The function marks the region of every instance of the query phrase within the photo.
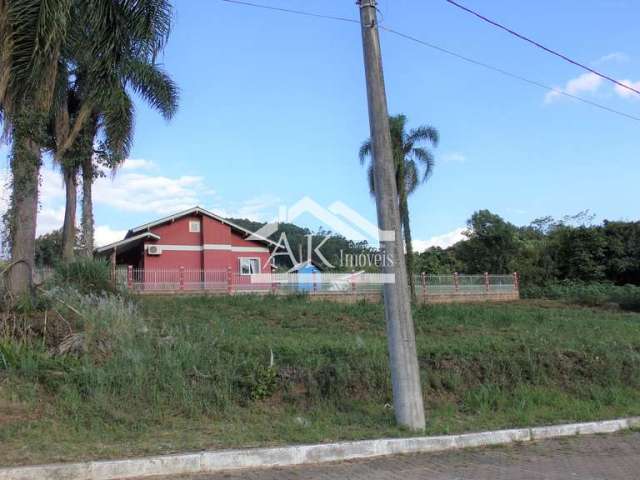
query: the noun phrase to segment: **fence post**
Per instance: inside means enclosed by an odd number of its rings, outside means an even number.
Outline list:
[[[422,294],[423,300],[423,304],[426,304],[427,296],[427,290],[426,273],[422,271],[421,276],[421,280],[422,288],[423,296]]]
[[[229,295],[233,294],[233,279],[231,267],[227,267],[227,290]]]
[[[354,271],[352,269],[351,282],[351,289],[354,299],[356,298],[356,287]]]
[[[274,280],[276,279],[275,275],[278,275],[272,272],[271,275],[271,290],[273,295],[276,295],[277,289],[277,282]]]
[[[133,267],[132,265],[128,265],[127,270],[127,287],[130,291],[132,289],[133,285]]]
[[[489,276],[488,272],[485,272],[484,274],[484,278],[485,292],[488,293],[490,284],[489,283]]]
[[[315,271],[314,271],[312,274],[313,288],[313,292],[314,294],[317,293],[316,273]]]
[[[179,269],[179,288],[181,291],[184,290],[184,276],[185,270],[183,266],[180,266]]]
[[[457,272],[454,272],[453,276],[454,278],[454,289],[455,293],[458,293],[459,291],[459,276]]]
[[[517,291],[519,290],[519,276],[517,272],[515,272],[513,273],[514,285],[514,290]]]

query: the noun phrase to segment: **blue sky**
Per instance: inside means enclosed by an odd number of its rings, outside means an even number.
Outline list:
[[[196,203],[223,214],[269,220],[277,215],[279,204],[290,204],[307,195],[323,206],[339,200],[374,221],[375,210],[356,151],[369,133],[359,25],[278,13],[209,0],[175,1],[176,25],[161,61],[181,87],[180,113],[169,123],[138,101],[135,142],[130,161],[114,179],[102,179],[96,188],[97,239],[114,240],[127,229]],[[485,207],[520,225],[544,215],[561,216],[589,208],[600,219],[637,219],[640,215],[636,192],[639,181],[640,124],[512,80],[383,32],[382,47],[390,113],[406,113],[411,126],[431,124],[442,134],[433,177],[411,198],[412,226],[419,247],[439,236],[454,237],[473,211]],[[460,53],[640,117],[640,96],[628,95],[566,63],[485,24],[439,0],[379,0],[383,24]],[[640,83],[640,2],[629,0],[577,0],[524,2],[465,0],[467,5],[577,59],[624,80]],[[39,232],[61,225],[63,197],[59,176],[48,168],[43,173],[43,193]],[[355,18],[359,15],[353,1],[259,0],[271,5]],[[310,217],[299,221],[315,228],[317,222]],[[0,152],[0,161],[6,167],[6,149]]]

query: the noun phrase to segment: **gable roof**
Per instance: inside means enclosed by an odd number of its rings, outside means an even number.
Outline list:
[[[166,223],[171,222],[186,216],[197,214],[203,215],[213,219],[231,227],[232,230],[248,236],[254,236],[251,240],[267,244],[274,247],[278,246],[277,243],[265,237],[257,235],[253,232],[223,218],[199,206],[195,206],[195,207],[176,213],[131,229],[126,234],[125,239],[156,226]]]
[[[125,239],[100,247],[95,248],[94,251],[99,254],[107,252],[121,247],[125,250],[119,250],[121,251],[125,251],[141,242],[141,241],[145,239],[150,238],[154,240],[158,240],[161,238],[159,236],[150,232],[144,232],[144,233],[128,237],[125,237]]]

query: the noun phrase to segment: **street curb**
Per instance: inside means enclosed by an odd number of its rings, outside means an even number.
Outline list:
[[[369,440],[323,444],[267,448],[211,451],[196,453],[158,456],[134,459],[6,468],[0,468],[0,480],[114,480],[161,475],[173,475],[216,472],[249,468],[281,467],[305,464],[313,464],[400,454],[435,452],[473,447],[497,445],[587,434],[611,433],[640,426],[640,416],[623,419],[543,427],[525,428],[443,436]]]

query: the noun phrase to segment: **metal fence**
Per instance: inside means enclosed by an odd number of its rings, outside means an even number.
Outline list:
[[[114,283],[120,288],[136,292],[193,292],[200,291],[223,294],[254,293],[330,295],[368,295],[381,293],[384,284],[393,281],[393,276],[381,274],[361,272],[343,273],[276,273],[243,275],[227,269],[210,270],[181,268],[169,269],[144,269],[122,266],[118,266],[114,273]],[[519,290],[518,273],[503,275],[492,274],[476,275],[457,274],[441,275],[422,273],[414,277],[417,296],[430,297],[449,295],[474,295],[511,293]],[[53,273],[52,268],[34,268],[34,282],[38,284],[51,277]]]
[[[257,293],[290,294],[299,293],[315,295],[364,295],[381,293],[384,284],[393,281],[393,275],[360,272],[346,273],[274,273],[245,275],[223,269],[209,270],[180,268],[174,269],[145,269],[118,267],[115,272],[115,281],[119,287],[136,292],[190,292],[201,291],[224,294]],[[518,292],[518,274],[500,275],[487,274],[481,275],[467,275],[454,273],[449,275],[435,275],[423,273],[415,276],[416,295],[426,297],[449,295],[479,295]]]
[[[488,293],[506,293],[517,291],[519,287],[517,273],[506,275],[495,275],[491,274],[477,275],[463,275],[454,273],[449,275],[438,275],[422,274],[415,277],[416,293],[419,295],[450,295],[463,294],[478,295]]]

